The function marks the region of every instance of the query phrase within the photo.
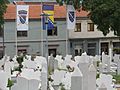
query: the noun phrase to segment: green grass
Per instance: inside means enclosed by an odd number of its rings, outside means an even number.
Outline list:
[[[113,79],[114,79],[117,81],[114,83],[119,84],[120,84],[120,75],[113,75]]]

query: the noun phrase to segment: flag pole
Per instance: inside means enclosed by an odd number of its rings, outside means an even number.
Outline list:
[[[15,23],[16,21],[15,32],[15,51],[16,57],[18,52],[17,51],[17,5],[16,1],[12,2],[15,4],[16,8],[16,18]]]
[[[66,56],[68,53],[68,29],[66,29]]]
[[[42,14],[41,16],[41,56],[43,56],[43,30],[42,25],[43,27],[42,18]],[[42,0],[41,1],[41,15],[42,13]]]
[[[66,27],[66,56],[68,53],[68,29]],[[66,6],[66,13],[67,11],[67,4]]]

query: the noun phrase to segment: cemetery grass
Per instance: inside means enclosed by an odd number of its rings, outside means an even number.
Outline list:
[[[120,84],[120,75],[113,75],[113,79],[117,80],[115,82],[115,84]],[[120,89],[119,88],[119,90],[120,90]]]

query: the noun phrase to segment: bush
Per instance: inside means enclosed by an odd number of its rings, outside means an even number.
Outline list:
[[[7,87],[11,88],[14,84],[12,80],[8,79],[8,82]]]
[[[117,81],[114,83],[119,84],[120,84],[120,75],[113,75],[113,79],[114,79]]]

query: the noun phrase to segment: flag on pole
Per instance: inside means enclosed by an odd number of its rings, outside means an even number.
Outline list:
[[[16,20],[17,26],[16,27],[18,31],[21,31],[28,30],[28,20],[29,10],[29,6],[27,5],[17,5],[17,10],[16,14],[17,12]]]
[[[42,6],[43,14],[49,15],[46,17],[47,16],[43,16],[42,20],[43,22],[43,30],[47,30],[46,29],[45,21],[46,22],[48,22],[47,29],[48,30],[52,30],[54,27],[54,5],[44,5]],[[47,21],[46,20],[47,17]]]
[[[76,17],[75,10],[73,6],[71,5],[67,5],[67,29],[75,29]]]

